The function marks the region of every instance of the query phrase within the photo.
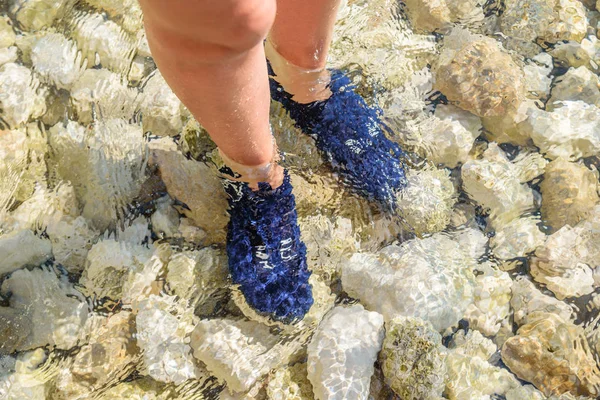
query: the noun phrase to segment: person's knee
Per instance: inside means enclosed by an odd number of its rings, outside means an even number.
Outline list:
[[[230,48],[235,51],[242,52],[246,51],[254,47],[265,39],[275,19],[276,8],[275,1],[255,0],[236,0],[231,2],[230,20],[223,36],[223,42],[220,44]]]

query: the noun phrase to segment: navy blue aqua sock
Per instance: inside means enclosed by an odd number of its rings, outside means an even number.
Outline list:
[[[306,248],[300,237],[295,201],[289,175],[285,169],[283,184],[274,190],[268,183],[260,183],[258,190],[252,191],[246,183],[223,178],[224,187],[228,195],[230,220],[228,227],[227,244],[227,251],[232,282],[237,285],[249,305],[255,310],[276,320],[289,323],[303,318],[313,303],[312,290],[308,281],[310,274],[306,259]]]
[[[361,96],[354,91],[354,87],[348,77],[339,70],[331,70],[331,81],[328,87],[332,93],[329,99],[306,104],[296,103],[277,81],[269,64],[271,97],[281,103],[295,123],[298,128],[315,139],[317,147],[332,165],[356,191],[377,202],[385,209],[391,211],[395,209],[396,193],[407,185],[403,161],[404,153],[398,144],[388,139],[383,132],[380,118],[381,110],[375,107],[369,107]]]

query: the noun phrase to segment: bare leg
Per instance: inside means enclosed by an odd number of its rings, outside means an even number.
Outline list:
[[[259,166],[272,161],[274,153],[269,121],[270,97],[263,41],[275,17],[275,0],[141,0],[148,41],[155,61],[165,79],[175,93],[207,130],[213,140],[224,154],[232,161],[247,166]]]

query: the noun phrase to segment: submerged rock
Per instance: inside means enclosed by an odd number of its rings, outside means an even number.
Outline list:
[[[142,118],[143,128],[145,132],[150,131],[152,134],[160,136],[174,136],[180,134],[183,128],[183,122],[182,111],[184,107],[179,99],[173,92],[160,73],[157,70],[154,75],[142,86],[143,93],[140,108]]]
[[[552,89],[552,95],[549,100],[546,109],[550,112],[555,108],[555,102],[570,101],[582,101],[600,108],[600,83],[598,76],[585,67],[581,66],[577,68],[571,68],[562,76],[560,76]],[[556,104],[558,108],[561,104]]]
[[[20,346],[18,350],[26,350],[48,345],[66,350],[71,348],[77,344],[81,329],[88,317],[88,306],[83,297],[64,276],[58,277],[51,269],[43,268],[30,271],[25,269],[15,271],[2,284],[0,292],[4,297],[10,295],[9,303],[11,308],[21,313],[33,323],[31,334],[27,338]]]
[[[565,101],[551,112],[533,108],[528,109],[528,119],[522,124],[523,129],[533,140],[536,146],[540,148],[541,152],[551,159],[561,157],[567,160],[574,160],[600,153],[600,108],[580,101]]]
[[[517,380],[510,372],[505,369],[494,366],[487,361],[496,351],[496,346],[489,340],[476,331],[470,331],[466,334],[460,330],[455,336],[446,357],[447,375],[445,394],[452,400],[488,399],[493,395],[503,395],[510,390],[520,386]]]
[[[17,20],[24,30],[31,31],[38,31],[46,28],[50,28],[54,22],[64,16],[72,4],[72,0],[54,0],[50,1],[44,0],[9,0],[10,11],[14,14]]]
[[[574,226],[582,220],[589,216],[596,204],[600,203],[598,173],[595,169],[591,170],[580,164],[567,161],[559,157],[547,165],[544,178],[540,186],[542,197],[542,204],[541,211],[545,222],[551,229],[552,233],[566,225]]]
[[[23,346],[27,341],[33,329],[31,320],[25,316],[24,316],[22,312],[9,307],[0,307],[0,356],[7,355],[12,353]],[[0,369],[0,376],[2,375],[2,371]]]
[[[19,231],[15,231],[0,237],[0,276],[10,273],[26,266],[38,266],[48,260],[52,255],[52,248],[49,240],[38,237],[29,229]]]
[[[285,367],[274,370],[269,375],[266,389],[269,400],[314,400],[311,382],[308,380],[306,363],[297,363],[292,366]]]
[[[406,317],[397,317],[386,324],[386,333],[379,359],[386,382],[402,399],[410,400],[415,399],[439,399],[445,386],[446,365],[444,361],[445,351],[441,342],[441,335],[432,328],[431,324],[418,318]]]
[[[513,281],[512,288],[512,296],[510,301],[512,309],[514,310],[514,320],[516,324],[521,325],[527,322],[528,316],[538,313],[548,313],[558,315],[563,321],[569,321],[573,319],[573,309],[567,303],[560,301],[553,297],[545,295],[539,290],[534,285],[526,276],[519,276]]]
[[[368,396],[371,377],[374,371],[374,363],[381,348],[383,339],[383,318],[379,313],[366,311],[361,305],[354,305],[350,307],[337,307],[330,311],[321,322],[307,349],[308,355],[308,377],[314,389],[315,400],[338,400],[349,399],[366,400]]]
[[[501,227],[490,240],[491,247],[495,255],[502,260],[508,260],[526,256],[544,243],[546,236],[540,231],[539,226],[541,222],[539,217],[530,216],[515,219]]]
[[[443,93],[449,100],[454,102],[460,107],[482,117],[488,117],[499,116],[516,109],[524,98],[525,91],[520,67],[516,65],[510,56],[504,52],[498,41],[479,35],[474,35],[465,30],[455,28],[449,35],[445,37],[440,56],[434,68],[435,80],[435,88]]]
[[[21,65],[14,63],[6,63],[0,67],[0,116],[11,128],[15,128],[27,122],[31,119],[37,118],[43,115],[46,111],[45,90],[40,88],[40,83],[38,78],[27,68]]]
[[[117,21],[126,30],[132,33],[143,31],[142,11],[138,1],[132,0],[85,0],[88,4],[98,10],[106,12],[109,16]]]
[[[598,395],[600,386],[600,372],[593,357],[582,328],[564,320],[556,314],[539,313],[534,316],[530,316],[527,323],[519,328],[516,336],[508,339],[502,347],[502,361],[520,378],[532,383],[547,396],[553,395],[560,395],[567,392],[577,395],[594,396]]]
[[[55,85],[59,89],[65,89],[69,90],[73,84],[79,77],[85,68],[86,64],[82,64],[81,56],[75,44],[64,36],[57,33],[49,33],[35,40],[31,50],[31,58],[34,70],[44,79],[48,82]]]
[[[406,175],[408,185],[399,193],[397,203],[398,211],[409,229],[419,236],[441,231],[448,226],[456,199],[455,188],[446,170],[427,169],[423,170],[409,170]]]
[[[444,234],[439,233],[424,239],[414,239],[398,245],[390,245],[375,253],[356,253],[342,268],[342,287],[351,296],[359,299],[367,308],[381,313],[388,321],[398,316],[408,316],[419,317],[432,323],[436,330],[441,331],[453,325],[462,317],[468,306],[473,300],[473,288],[474,278],[472,270],[477,264],[476,259],[469,253],[469,249],[461,246],[459,242]]]
[[[53,375],[47,370],[46,353],[42,348],[28,352],[20,353],[17,357],[13,366],[8,374],[2,374],[0,371],[0,397],[4,400],[46,400],[46,384]]]

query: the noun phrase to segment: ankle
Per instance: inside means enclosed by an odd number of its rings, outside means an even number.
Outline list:
[[[259,183],[268,183],[273,190],[282,185],[284,176],[283,169],[278,163],[279,159],[279,153],[275,143],[273,145],[273,155],[270,161],[256,165],[244,165],[233,160],[229,157],[219,148],[218,151],[223,163],[233,171],[238,176],[234,177],[227,176],[228,179],[247,183],[252,190],[259,190]]]
[[[265,43],[265,53],[270,63],[278,83],[283,87],[286,92],[291,94],[294,101],[305,104],[317,101],[322,101],[327,99],[331,96],[331,92],[328,87],[330,80],[330,73],[324,68],[309,69],[298,66],[287,60],[279,53],[269,36]]]

